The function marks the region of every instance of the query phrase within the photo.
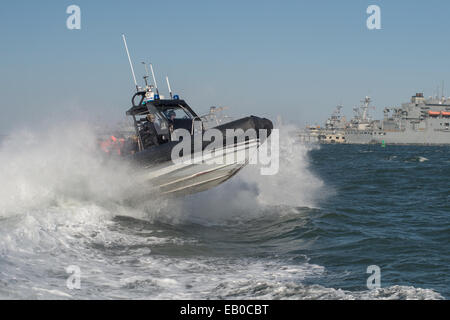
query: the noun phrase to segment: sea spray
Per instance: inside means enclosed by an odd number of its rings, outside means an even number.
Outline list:
[[[186,220],[193,219],[199,223],[213,224],[236,220],[250,220],[256,217],[275,212],[284,212],[284,210],[272,210],[273,207],[282,206],[291,208],[288,212],[295,211],[295,207],[315,207],[318,199],[327,195],[331,190],[325,188],[322,181],[311,172],[308,154],[311,150],[319,147],[298,143],[295,135],[296,127],[291,125],[283,125],[279,128],[280,136],[280,147],[279,172],[275,175],[261,175],[260,165],[248,165],[229,181],[211,190],[182,199],[174,200],[171,206],[170,212],[178,211],[178,217]],[[271,143],[270,138],[266,143]]]
[[[361,208],[353,205],[352,199],[360,195],[339,190],[339,197],[331,204],[320,202],[325,186],[312,172],[310,166],[322,173],[322,179],[333,173],[335,183],[348,184],[351,177],[341,174],[340,169],[348,167],[349,152],[340,153],[299,145],[283,147],[280,172],[285,178],[260,177],[258,168],[248,167],[228,182],[212,190],[186,198],[128,201],[129,195],[147,188],[136,188],[134,172],[114,161],[105,163],[95,152],[95,134],[88,126],[67,125],[44,132],[16,132],[0,149],[2,187],[0,225],[0,298],[95,299],[241,299],[440,299],[441,295],[432,289],[440,278],[424,280],[422,248],[427,245],[426,255],[440,274],[445,274],[445,256],[435,243],[448,243],[445,215],[449,208],[443,207],[441,216],[417,214],[411,219],[404,219],[405,208],[400,201],[393,218],[374,212],[369,215],[370,208],[360,201]],[[372,254],[381,268],[383,276],[382,288],[374,291],[364,290],[368,259],[360,260],[366,254]],[[373,232],[400,234],[407,223],[414,223],[409,241],[377,239]],[[72,290],[66,286],[69,266],[79,266],[81,273],[80,290]],[[404,273],[392,273],[383,262],[394,263],[397,269],[402,268],[401,262],[391,250],[409,250]],[[442,156],[434,158],[432,154],[422,153],[435,165]],[[372,186],[373,182],[365,178],[356,187]],[[375,166],[381,161],[371,156],[364,160]],[[420,271],[408,271],[408,266],[416,262]],[[433,188],[428,193],[448,191],[444,188]],[[418,218],[425,220],[426,229],[416,223]],[[383,153],[377,156],[382,160],[387,156]],[[436,170],[447,169],[438,165]],[[291,206],[282,204],[290,200]],[[331,165],[339,166],[329,171]],[[435,199],[442,199],[445,193]]]
[[[145,199],[145,195],[152,191],[152,186],[142,178],[143,174],[141,170],[120,159],[107,158],[99,151],[96,132],[93,128],[84,123],[63,123],[43,131],[34,132],[27,130],[22,130],[11,135],[1,144],[0,151],[0,217],[23,213],[34,208],[42,208],[55,206],[60,202],[82,202],[109,207],[120,206],[126,203],[133,205],[133,198]]]

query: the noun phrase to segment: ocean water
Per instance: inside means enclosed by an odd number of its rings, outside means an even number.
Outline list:
[[[249,166],[228,182],[212,190],[185,198],[130,201],[130,194],[150,191],[133,183],[135,172],[116,163],[101,163],[93,150],[93,133],[84,125],[66,125],[44,132],[18,132],[0,143],[0,299],[11,299],[251,299],[448,299],[450,295],[450,203],[449,199],[450,147],[440,147],[304,145],[287,135],[291,128],[282,128],[280,173],[274,176],[260,176],[258,167]],[[378,265],[381,271],[381,288],[370,290],[366,286],[369,265]],[[76,266],[81,272],[80,289],[68,289],[68,266]]]

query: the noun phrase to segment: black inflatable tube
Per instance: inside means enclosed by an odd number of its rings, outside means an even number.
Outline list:
[[[180,142],[176,141],[172,141],[158,146],[154,146],[135,154],[131,157],[133,161],[140,165],[152,165],[169,161],[171,161],[172,148]],[[226,139],[226,130],[231,129],[236,130],[241,128],[244,132],[250,129],[256,130],[257,136],[259,139],[259,130],[267,130],[267,137],[269,137],[273,128],[273,124],[270,120],[253,116],[240,119],[215,127],[217,129],[221,131],[224,137],[223,145],[225,146],[227,142]],[[203,141],[202,150],[204,150],[211,142],[207,141]],[[193,141],[191,151],[194,152]]]

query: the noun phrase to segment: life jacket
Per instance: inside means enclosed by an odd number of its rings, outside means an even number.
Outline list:
[[[101,141],[100,146],[101,150],[106,153],[110,153],[111,146],[112,144],[111,145],[111,140],[108,139],[108,140]]]
[[[113,136],[110,137],[110,138],[112,142],[111,145],[112,149],[114,153],[120,156],[122,154],[122,150],[124,146],[125,140],[124,138],[117,138]]]
[[[125,139],[123,138],[116,138],[115,136],[111,135],[108,139],[100,142],[100,147],[102,151],[108,154],[113,153],[119,155],[121,155],[125,143]]]

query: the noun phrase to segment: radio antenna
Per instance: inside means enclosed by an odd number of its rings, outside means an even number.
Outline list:
[[[136,78],[132,62],[130,56],[127,44],[126,39],[124,34],[122,34],[122,36],[125,47],[129,62],[133,78],[135,86],[136,86],[136,90],[139,91],[139,87],[138,87]]]
[[[159,96],[158,88],[155,77],[153,67],[151,63],[150,66],[150,67],[153,79],[154,84],[155,86],[156,92]]]
[[[169,91],[170,97],[172,100],[173,98],[172,92],[168,76],[166,76],[166,79]]]
[[[148,88],[148,82],[149,74],[147,66],[148,65],[144,62],[141,63],[144,65],[146,73],[147,74],[143,77],[147,88]]]

